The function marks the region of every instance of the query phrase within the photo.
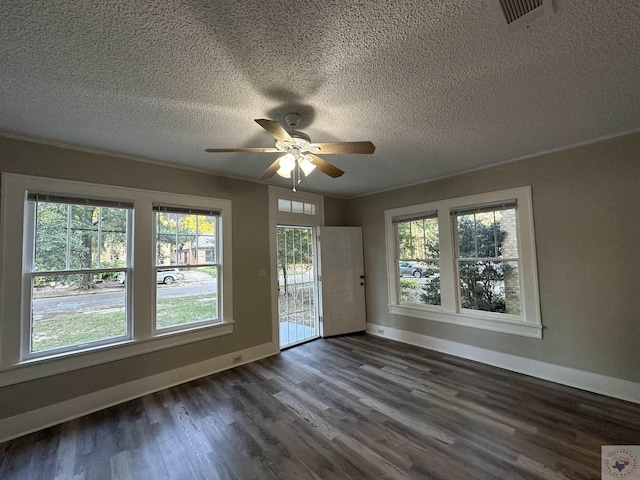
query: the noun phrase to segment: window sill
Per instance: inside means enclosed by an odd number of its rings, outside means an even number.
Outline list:
[[[463,312],[448,312],[436,307],[427,307],[419,305],[404,305],[390,304],[389,309],[391,314],[401,315],[456,325],[503,333],[516,335],[540,339],[542,338],[542,326],[538,324],[527,323],[521,320],[516,320],[514,316],[506,316],[507,318],[496,318],[489,314],[482,312],[477,313],[467,310]]]
[[[128,340],[112,344],[35,358],[26,360],[18,364],[0,369],[0,387],[32,380],[127,358],[169,348],[233,333],[234,320],[192,329],[168,333],[160,336],[139,340]]]

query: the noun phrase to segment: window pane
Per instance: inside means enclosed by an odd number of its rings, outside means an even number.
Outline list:
[[[120,208],[100,207],[43,202],[38,202],[36,208],[34,271],[46,271],[75,269],[124,267],[126,263],[126,247],[128,210]]]
[[[428,262],[400,261],[399,264],[400,303],[411,304],[441,305],[439,262],[435,261]]]
[[[205,263],[215,263],[217,258],[216,241],[216,233],[218,217],[214,216],[155,212],[156,218],[156,265],[195,265]]]
[[[278,210],[284,212],[291,212],[291,201],[289,200],[282,199],[278,199]]]
[[[516,222],[516,210],[514,208],[496,212],[496,224],[497,256],[500,258],[518,258],[518,244]]]
[[[198,252],[197,255],[197,264],[210,263],[217,263],[216,238],[216,229],[218,217],[210,216],[198,216],[198,223],[197,236],[195,240]]]
[[[198,259],[197,264],[209,263],[216,263],[216,237],[211,235],[198,235],[197,239]]]
[[[457,217],[458,240],[459,258],[477,258],[476,252],[475,215],[471,214],[472,215],[461,215]]]
[[[160,329],[208,321],[214,321],[218,320],[217,267],[202,267],[191,269],[157,269],[156,328]]]
[[[303,202],[292,201],[292,213],[304,213],[304,207]]]
[[[99,208],[90,206],[78,205],[71,205],[70,210],[70,268],[75,269],[90,268],[97,267],[98,253],[98,236]]]
[[[515,208],[457,216],[459,258],[518,258],[516,222],[516,213]]]
[[[315,204],[305,203],[304,204],[304,213],[308,215],[315,215]]]
[[[437,217],[417,220],[399,222],[397,225],[399,259],[403,260],[422,260],[435,259],[439,258],[439,239],[438,222]]]
[[[195,235],[178,235],[177,254],[177,265],[186,265],[190,264],[193,265],[197,263],[197,246],[195,242]]]
[[[68,238],[67,235],[68,205],[64,204],[48,203],[42,203],[38,202],[36,208],[35,254],[34,271],[45,271],[66,270],[67,243]]]
[[[459,260],[459,269],[461,308],[520,315],[520,294],[518,270],[518,262],[486,261],[475,261]]]
[[[177,231],[177,222],[176,215],[163,212],[154,212],[156,221],[156,265],[168,265],[176,263],[176,251],[175,247],[177,239],[176,237]]]
[[[487,212],[483,213],[475,214],[475,231],[477,254],[477,258],[494,258],[497,256],[496,251],[496,227],[495,212]]]
[[[34,276],[32,282],[32,322],[31,351],[35,352],[98,341],[127,335],[125,302],[124,271],[81,275],[42,275]],[[117,279],[120,275],[122,283]],[[94,287],[87,288],[87,284]]]
[[[126,239],[127,211],[123,209],[113,208],[101,208],[100,223],[100,263],[102,268],[116,268],[126,266],[126,255],[127,251],[126,244]]]

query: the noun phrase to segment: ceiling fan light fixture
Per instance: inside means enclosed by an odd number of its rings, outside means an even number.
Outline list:
[[[305,176],[307,176],[313,172],[313,171],[316,167],[313,163],[311,158],[307,156],[301,156],[298,160],[298,164],[301,170],[304,172]]]
[[[208,148],[204,151],[215,153],[244,152],[242,153],[255,152],[276,153],[280,152],[282,156],[273,161],[260,177],[262,179],[272,178],[276,174],[284,178],[293,179],[294,191],[296,182],[300,183],[302,176],[307,176],[317,168],[320,172],[336,179],[345,173],[330,163],[314,154],[374,154],[375,146],[369,141],[347,142],[335,142],[312,144],[309,135],[295,129],[301,116],[295,112],[285,115],[286,125],[290,128],[290,132],[275,120],[263,119],[255,119],[255,122],[275,139],[275,148]],[[552,0],[526,0],[530,1],[542,1],[548,2]],[[508,0],[512,1],[526,1],[524,0]]]
[[[284,178],[291,178],[291,171],[284,170],[281,168],[276,171],[276,172],[278,175]]]
[[[296,165],[294,154],[288,153],[278,159],[279,161],[279,168],[276,173],[284,178],[291,178],[291,173],[294,169]]]
[[[284,169],[288,171],[292,171],[295,167],[295,157],[292,153],[288,153],[279,158],[279,162],[280,168]]]

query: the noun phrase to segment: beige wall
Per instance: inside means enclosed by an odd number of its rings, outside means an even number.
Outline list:
[[[349,224],[363,226],[367,285],[367,315],[370,322],[483,348],[632,381],[640,382],[640,218],[640,132],[631,135],[465,174],[424,184],[349,200]],[[542,341],[390,314],[387,305],[388,299],[385,254],[384,209],[514,187],[531,184],[532,190],[542,319],[544,328]]]
[[[640,321],[636,301],[640,287],[640,160],[640,133],[600,143],[530,159],[421,185],[347,201],[333,198],[325,198],[325,217],[327,225],[362,225],[364,230],[368,321],[454,341],[634,381],[640,381]],[[534,340],[388,314],[383,215],[384,209],[517,186],[532,184],[544,339]],[[187,365],[270,341],[271,330],[269,280],[257,277],[258,268],[269,269],[267,186],[157,165],[48,146],[0,137],[0,171],[230,199],[233,203],[233,249],[235,329],[233,334],[67,373],[0,388],[0,419],[106,388]],[[248,291],[252,301],[245,301]]]
[[[0,418],[5,418],[37,408],[141,378],[185,366],[221,355],[269,342],[271,338],[271,308],[269,276],[259,279],[258,268],[269,269],[268,214],[268,190],[266,185],[236,180],[164,166],[43,145],[0,137],[0,171],[74,180],[202,196],[231,199],[233,211],[233,247],[234,311],[235,325],[233,334],[36,380],[0,388]],[[344,201],[328,199],[325,211],[329,221],[341,221],[345,215]]]
[[[325,196],[324,199],[324,220],[326,226],[343,226],[347,225],[348,219],[348,201],[346,200]]]

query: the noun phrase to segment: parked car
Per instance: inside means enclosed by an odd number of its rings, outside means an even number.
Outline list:
[[[172,283],[180,278],[180,274],[179,269],[175,268],[169,269],[161,269],[157,271],[157,283],[163,283],[168,285]],[[119,283],[124,284],[126,276],[124,272],[120,272],[117,279]]]
[[[174,268],[170,269],[162,269],[157,271],[157,283],[163,283],[168,285],[172,283],[180,278],[180,274],[178,268]]]
[[[433,270],[426,265],[415,261],[399,261],[399,272],[400,276],[412,276],[416,278],[425,277],[430,275],[434,273]]]

